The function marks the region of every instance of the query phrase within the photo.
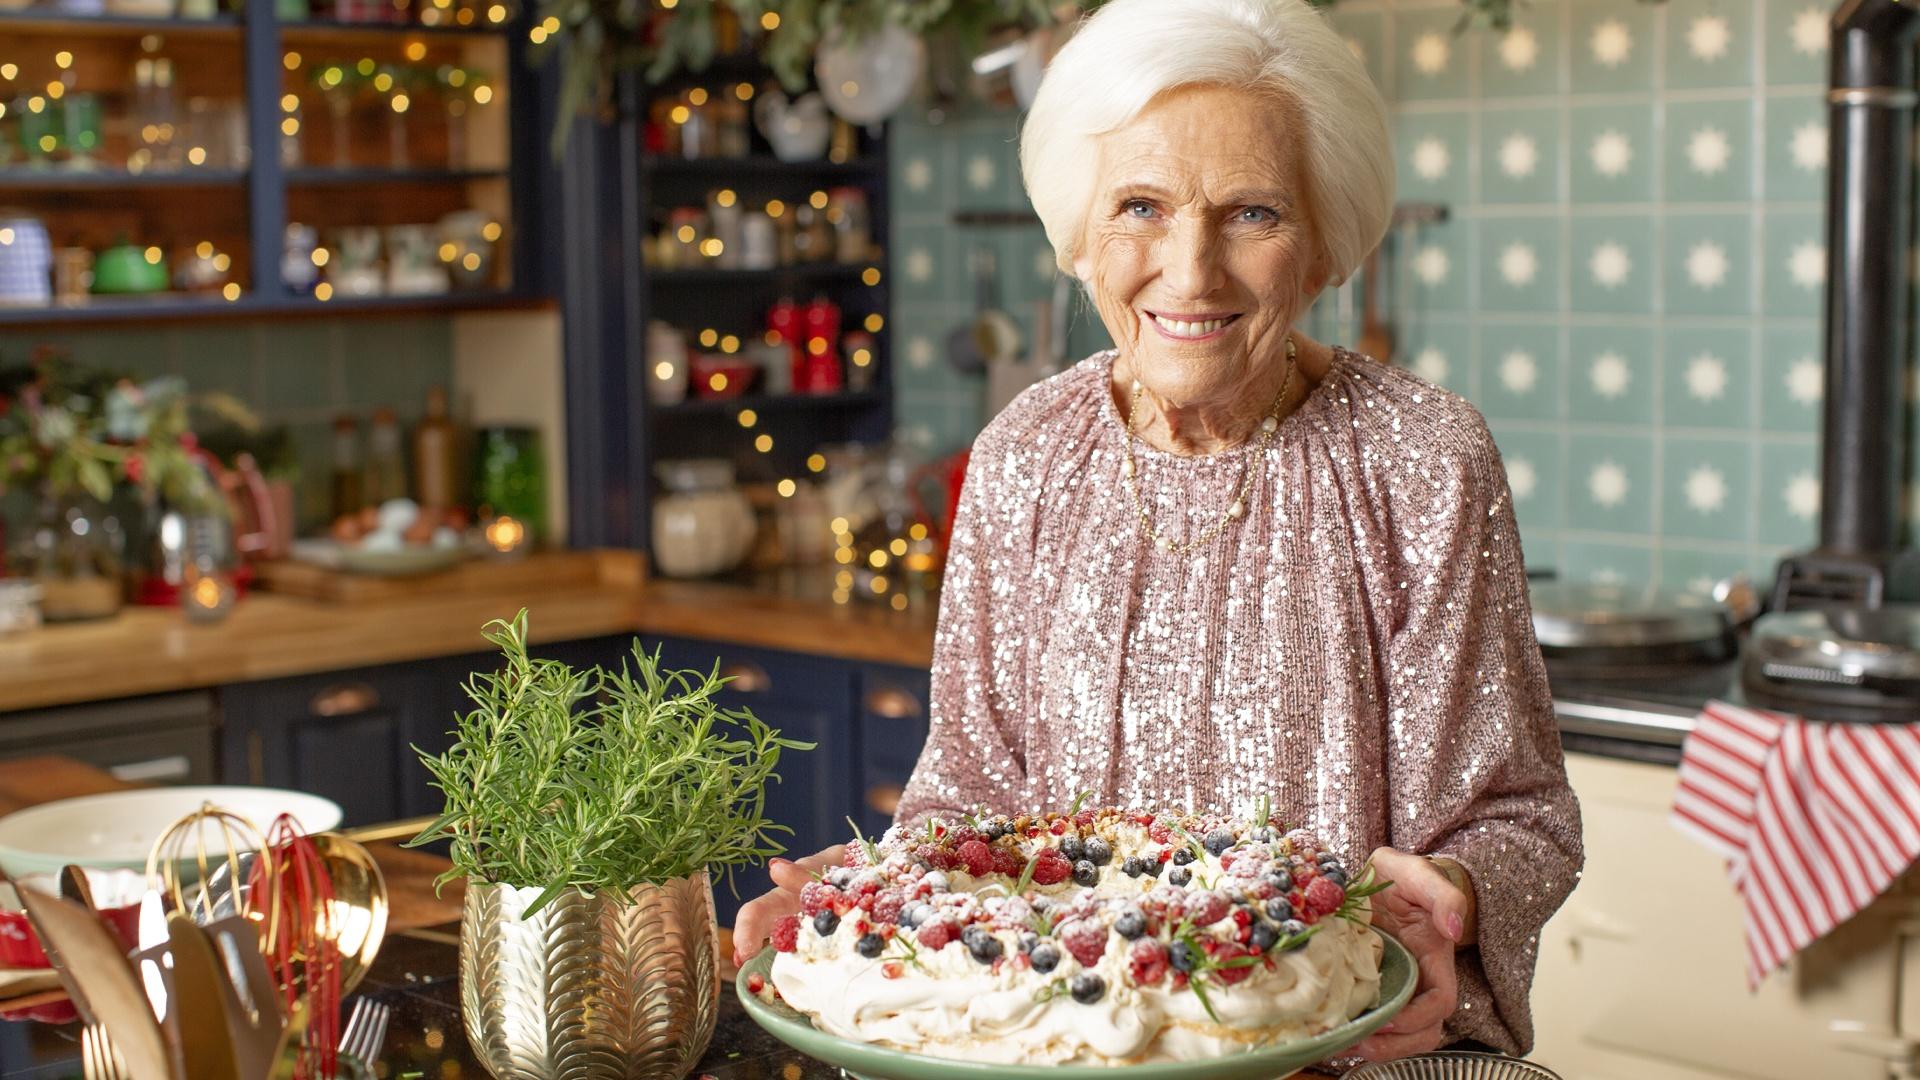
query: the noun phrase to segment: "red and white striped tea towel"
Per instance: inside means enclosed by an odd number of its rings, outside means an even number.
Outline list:
[[[1705,706],[1683,748],[1672,819],[1679,828],[1727,858],[1729,878],[1744,904],[1750,990],[1801,949],[1868,905],[1920,856],[1920,726],[1811,723],[1791,714],[1753,710],[1716,701]]]

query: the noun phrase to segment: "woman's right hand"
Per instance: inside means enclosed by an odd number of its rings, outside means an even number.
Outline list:
[[[734,925],[734,961],[737,967],[764,948],[773,926],[782,916],[799,913],[799,894],[803,886],[816,875],[829,868],[842,865],[846,854],[846,845],[836,845],[795,861],[777,857],[769,861],[769,874],[776,888],[750,901],[740,909]]]

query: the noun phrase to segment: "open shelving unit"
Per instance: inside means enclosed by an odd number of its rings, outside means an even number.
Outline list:
[[[765,334],[767,309],[784,296],[801,303],[822,295],[840,307],[843,338],[877,315],[868,385],[829,393],[767,394],[756,389],[732,398],[703,397],[693,387],[687,400],[671,405],[644,403],[634,462],[640,505],[636,519],[644,528],[656,487],[653,465],[666,458],[717,457],[732,460],[743,484],[807,476],[806,459],[822,447],[836,443],[884,441],[891,433],[893,401],[888,216],[888,141],[885,127],[859,129],[846,160],[782,160],[755,127],[747,155],[684,158],[654,151],[644,143],[642,126],[660,101],[672,101],[693,87],[707,88],[716,96],[745,82],[761,93],[775,84],[772,72],[749,56],[721,56],[704,72],[686,73],[652,88],[634,85],[624,181],[631,186],[636,231],[645,236],[663,230],[674,207],[706,206],[710,192],[730,189],[750,214],[774,199],[786,204],[786,213],[817,193],[840,187],[858,188],[866,198],[873,256],[857,262],[797,262],[766,269],[738,269],[710,265],[650,267],[637,255],[629,259],[631,280],[637,281],[638,399],[654,367],[645,350],[645,325],[658,319],[684,332],[691,353],[717,351],[699,346],[698,334],[707,328],[740,339],[744,355]],[[755,449],[760,435],[772,436],[772,450]],[[842,349],[844,369],[852,365]]]
[[[0,307],[0,326],[69,326],[348,312],[373,313],[551,306],[549,278],[519,227],[535,228],[531,179],[542,163],[532,77],[521,50],[528,18],[515,11],[493,25],[440,26],[280,20],[273,0],[237,0],[240,9],[205,18],[86,17],[28,11],[0,13],[0,37],[20,73],[14,82],[0,80],[0,100],[40,93],[50,78],[98,100],[105,117],[93,167],[0,152],[0,200],[43,221],[55,247],[103,248],[123,239],[159,247],[173,260],[208,242],[231,259],[227,279],[238,293],[165,292],[138,296],[92,296],[82,303]],[[324,248],[335,248],[335,230],[351,226],[433,225],[449,211],[472,207],[502,226],[485,282],[441,293],[356,296],[292,288],[282,276],[283,237],[289,221],[314,226]],[[134,114],[136,61],[165,56],[173,65],[175,114],[185,133],[190,99],[213,100],[225,146],[221,161],[163,167],[138,161],[130,148],[149,145]],[[324,64],[367,65],[393,81],[348,76],[337,95],[315,75]],[[462,15],[483,24],[486,13]]]

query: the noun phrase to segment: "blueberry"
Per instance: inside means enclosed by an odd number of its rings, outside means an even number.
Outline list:
[[[1122,864],[1122,870],[1129,877],[1138,878],[1145,870],[1145,865],[1141,859],[1135,856],[1126,856]]]
[[[1003,816],[996,816],[987,821],[984,832],[990,841],[1009,834],[1012,830],[1011,822]]]
[[[1107,865],[1112,859],[1112,848],[1106,840],[1098,837],[1087,838],[1084,845],[1085,857],[1097,866]]]
[[[1250,944],[1259,951],[1264,952],[1271,948],[1276,942],[1278,935],[1272,923],[1262,921],[1255,924],[1252,929],[1250,939]]]
[[[1054,944],[1044,942],[1034,946],[1029,955],[1032,968],[1037,972],[1046,973],[1052,971],[1060,961],[1060,952]]]
[[[1172,857],[1172,862],[1177,865],[1185,865],[1192,862],[1194,858],[1191,848],[1186,846],[1182,846],[1173,850]]]
[[[1237,840],[1232,831],[1223,828],[1215,830],[1208,834],[1204,841],[1203,845],[1207,851],[1217,857],[1236,844]]]
[[[823,876],[825,883],[836,888],[844,888],[852,878],[852,869],[844,867],[834,867],[828,869]]]
[[[1075,1001],[1084,1004],[1091,1004],[1101,999],[1105,995],[1106,987],[1104,979],[1093,973],[1083,973],[1074,977],[1070,984],[1071,994]]]
[[[1284,897],[1276,896],[1266,901],[1265,910],[1267,917],[1277,922],[1284,922],[1293,918],[1294,913],[1291,903]]]
[[[1349,879],[1345,870],[1337,865],[1327,867],[1323,871],[1323,876],[1343,888],[1349,884]]]
[[[1024,932],[1019,935],[1017,946],[1018,951],[1023,954],[1030,954],[1039,942],[1038,935],[1031,932]]]
[[[858,954],[869,959],[878,957],[884,949],[885,941],[879,934],[869,933],[859,938],[855,947]]]
[[[1003,954],[1003,946],[999,939],[990,934],[982,933],[966,944],[970,953],[976,961],[989,965]]]
[[[1292,874],[1285,868],[1275,870],[1267,876],[1268,883],[1272,885],[1277,892],[1286,893],[1292,890],[1294,883]]]
[[[832,910],[822,910],[815,915],[813,922],[814,928],[819,935],[826,936],[833,934],[839,923],[839,918]]]
[[[1243,889],[1237,885],[1231,884],[1226,884],[1219,889],[1231,903],[1243,905],[1246,901],[1246,895]]]
[[[1250,839],[1256,842],[1263,843],[1271,843],[1274,838],[1274,833],[1272,829],[1263,826],[1254,830],[1250,835]]]
[[[1084,857],[1085,853],[1083,840],[1078,835],[1068,835],[1063,838],[1059,846],[1061,854],[1070,862],[1078,861]]]
[[[1158,878],[1162,871],[1162,864],[1156,859],[1143,859],[1143,872],[1150,877]]]
[[[1177,886],[1184,886],[1190,883],[1192,876],[1192,871],[1185,866],[1175,866],[1168,873],[1167,881],[1171,884]]]
[[[1146,918],[1140,910],[1130,907],[1118,916],[1114,924],[1114,929],[1123,939],[1132,940],[1137,938],[1146,930]]]
[[[1099,874],[1098,868],[1090,861],[1083,858],[1075,862],[1072,869],[1072,878],[1075,883],[1084,886],[1091,887],[1097,882]]]
[[[1290,919],[1280,923],[1279,931],[1282,936],[1292,938],[1305,933],[1308,928],[1305,924],[1297,920]],[[1295,940],[1287,946],[1289,951],[1304,946],[1305,940]]]
[[[1030,903],[1032,910],[1038,913],[1045,913],[1054,907],[1054,901],[1050,898],[1044,895],[1034,896]]]
[[[1184,941],[1177,940],[1171,944],[1169,951],[1169,963],[1173,970],[1183,972],[1191,972],[1196,962],[1195,951]]]

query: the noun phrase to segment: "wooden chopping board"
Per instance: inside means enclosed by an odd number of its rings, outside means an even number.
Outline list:
[[[356,574],[289,559],[257,564],[256,587],[276,593],[332,603],[372,602],[446,594],[577,588],[598,584],[637,585],[645,578],[636,553],[604,550],[538,552],[515,559],[474,559],[441,572],[413,577],[382,577]]]

